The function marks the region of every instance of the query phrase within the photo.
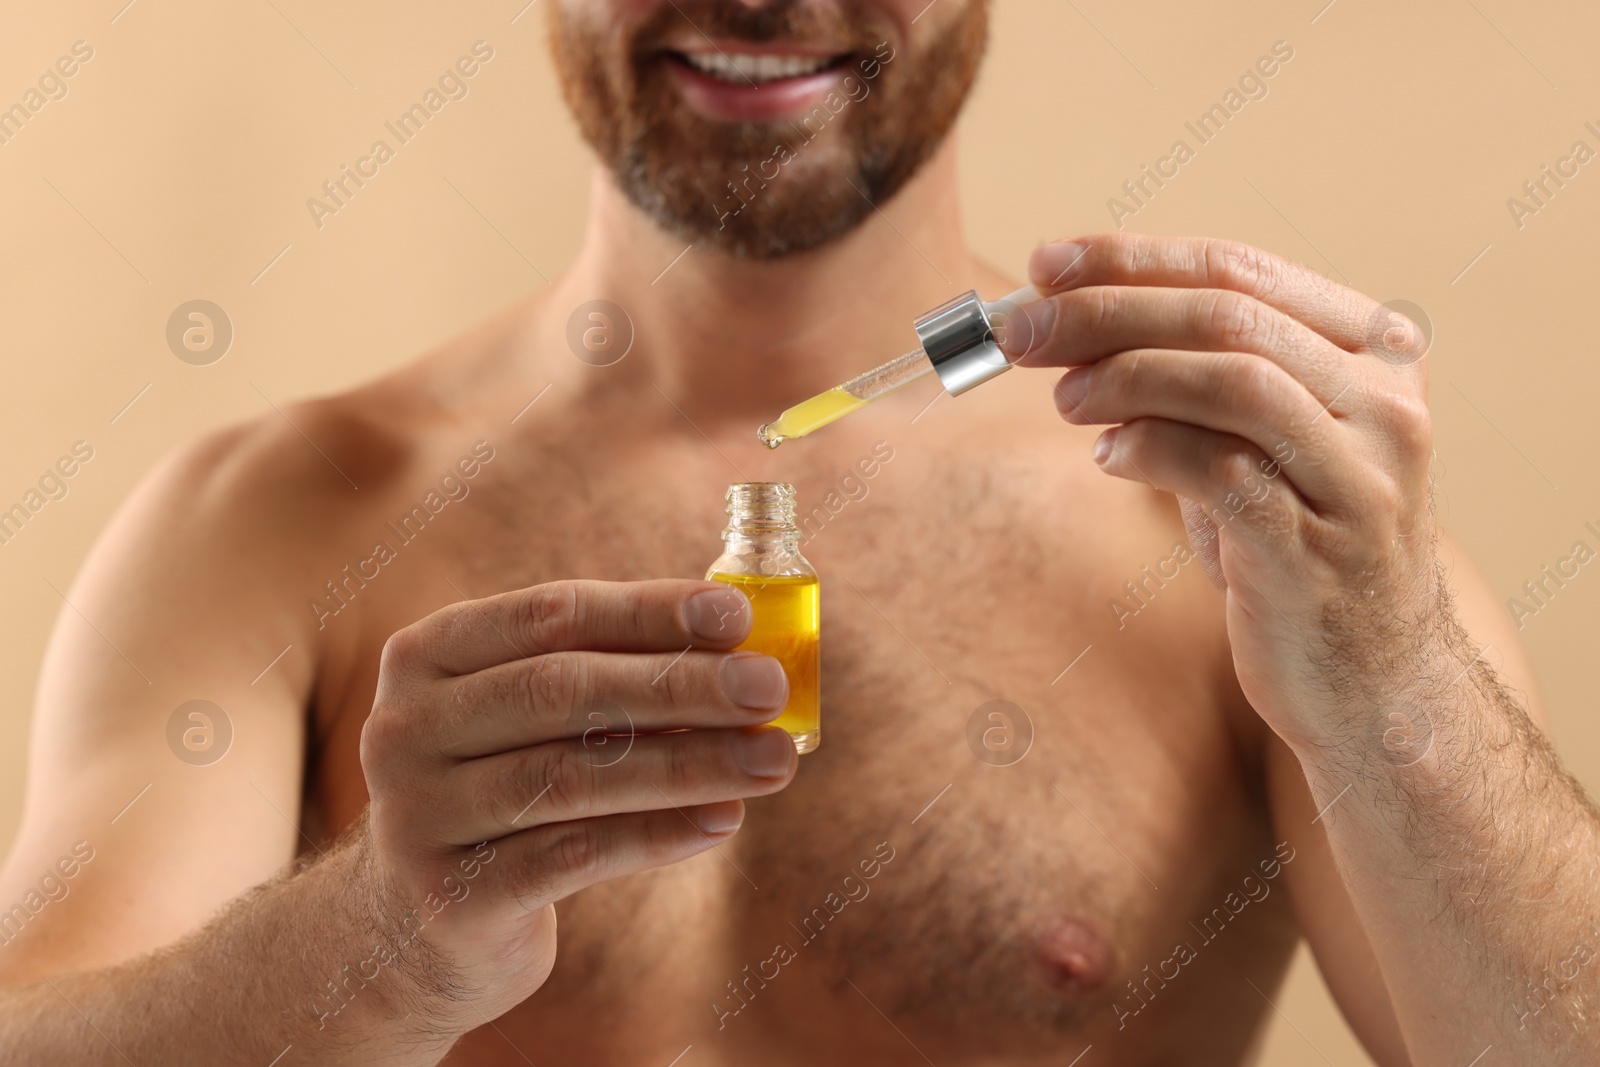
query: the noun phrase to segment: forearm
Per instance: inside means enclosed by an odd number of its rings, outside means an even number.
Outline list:
[[[1563,770],[1552,749],[1448,613],[1440,612],[1432,632],[1419,628],[1388,670],[1370,673],[1406,679],[1404,687],[1382,693],[1352,689],[1350,723],[1319,740],[1292,744],[1311,783],[1343,878],[1379,957],[1414,1064],[1463,1067],[1492,1046],[1495,1063],[1588,1064],[1600,1057],[1600,1032],[1590,1020],[1600,999],[1600,819],[1577,783]]]
[[[282,1063],[431,1065],[441,1060],[455,1036],[427,1034],[424,1024],[438,995],[423,990],[449,987],[425,942],[414,938],[385,965],[379,965],[374,946],[399,944],[392,909],[375,902],[367,848],[351,838],[315,864],[260,887],[231,903],[215,920],[171,947],[106,969],[72,974],[55,974],[0,990],[0,1049],[12,1050],[4,1062],[86,1065],[175,1062],[267,1065],[292,1048]]]

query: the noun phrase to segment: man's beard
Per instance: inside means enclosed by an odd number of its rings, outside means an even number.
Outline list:
[[[892,44],[890,27],[877,15],[788,0],[755,10],[727,0],[704,0],[664,6],[626,40],[602,20],[577,18],[561,3],[550,4],[550,38],[564,95],[586,139],[629,200],[667,231],[742,258],[765,260],[813,249],[850,231],[905,185],[947,136],[972,86],[987,39],[987,0],[971,0],[952,23],[916,51]],[[699,33],[718,40],[824,42],[850,52],[841,87],[795,121],[725,123],[700,116],[681,100],[660,44],[688,18]]]

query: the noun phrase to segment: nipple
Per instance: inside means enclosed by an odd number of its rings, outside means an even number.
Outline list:
[[[1103,935],[1082,920],[1070,919],[1049,919],[1038,927],[1034,935],[1034,945],[1037,956],[1054,984],[1069,992],[1089,991],[1103,985],[1110,975],[1113,962],[1112,947]]]

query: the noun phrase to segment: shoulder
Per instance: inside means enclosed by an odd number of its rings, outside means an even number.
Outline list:
[[[537,301],[530,298],[511,306],[377,378],[336,394],[287,401],[261,395],[264,410],[253,418],[209,432],[167,455],[138,486],[126,510],[149,521],[179,513],[208,532],[229,531],[240,545],[295,545],[326,538],[341,517],[379,506],[386,494],[398,491],[418,468],[432,466],[435,453],[459,449],[460,440],[471,440],[484,415],[514,401],[507,383],[523,353],[522,327]]]
[[[520,332],[532,300],[508,308],[376,379],[335,394],[296,400],[261,397],[263,410],[252,418],[205,433],[162,459],[140,482],[99,539],[87,569],[161,570],[206,568],[226,573],[225,582],[236,589],[272,585],[290,577],[320,573],[326,559],[343,558],[350,539],[366,535],[371,516],[412,495],[418,481],[437,481],[440,470],[480,438],[485,419],[516,400],[507,383],[525,354]]]
[[[130,626],[172,635],[194,625],[240,632],[244,618],[255,618],[264,640],[277,641],[268,658],[303,629],[302,604],[282,595],[284,588],[316,588],[330,560],[340,559],[365,532],[369,517],[392,502],[437,449],[433,442],[451,436],[452,417],[419,381],[419,366],[414,364],[393,375],[337,395],[271,404],[256,417],[205,433],[161,459],[140,481],[101,533],[74,582],[74,603],[96,618],[95,610]]]
[[[167,456],[142,480],[108,530],[110,537],[159,533],[162,547],[188,546],[204,556],[220,547],[270,558],[319,537],[405,470],[417,445],[417,430],[389,406],[371,402],[363,389],[341,395],[282,404],[252,419],[205,433]]]

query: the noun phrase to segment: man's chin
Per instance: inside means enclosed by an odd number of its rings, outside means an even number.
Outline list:
[[[715,190],[705,195],[703,208],[692,207],[658,189],[628,191],[631,199],[648,213],[656,224],[694,244],[697,249],[717,251],[741,260],[771,261],[817,249],[852,232],[873,209],[865,200],[852,192],[854,203],[823,192],[768,196],[764,201],[758,188],[754,197],[742,198],[724,187],[718,197]],[[848,191],[851,187],[841,178],[840,186]]]
[[[845,236],[858,225],[858,221],[829,231],[810,230],[803,232],[760,226],[738,227],[731,226],[705,233],[701,240],[702,244],[736,259],[752,262],[771,262],[813,251]]]

